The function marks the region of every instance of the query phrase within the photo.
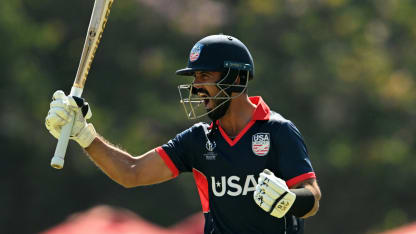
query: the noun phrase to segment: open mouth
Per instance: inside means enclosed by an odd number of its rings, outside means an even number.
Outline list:
[[[198,92],[198,96],[201,98],[201,102],[202,100],[206,108],[208,106],[210,99],[209,101],[209,97],[206,93]]]

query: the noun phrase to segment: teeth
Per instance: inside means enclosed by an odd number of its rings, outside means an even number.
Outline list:
[[[207,97],[209,96],[204,93],[198,93],[198,97],[199,96],[203,98]]]

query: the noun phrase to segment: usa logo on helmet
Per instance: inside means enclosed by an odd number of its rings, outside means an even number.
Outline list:
[[[258,133],[252,136],[252,152],[258,156],[264,156],[268,154],[270,147],[270,133]]]
[[[189,58],[190,62],[194,62],[195,61],[199,58],[203,45],[204,44],[198,43],[196,44],[195,44],[190,53]]]

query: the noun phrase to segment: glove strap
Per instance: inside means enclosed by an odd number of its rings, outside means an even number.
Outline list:
[[[280,197],[275,200],[271,207],[272,207],[268,213],[271,214],[274,210],[274,209],[279,202],[279,201],[285,197],[288,192],[284,192]]]

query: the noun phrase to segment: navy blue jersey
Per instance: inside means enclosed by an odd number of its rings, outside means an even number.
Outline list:
[[[231,139],[219,125],[211,137],[206,136],[212,126],[205,123],[198,123],[178,135],[167,143],[156,149],[175,176],[183,172],[192,172],[194,176],[200,197],[203,211],[205,215],[205,233],[239,233],[298,233],[302,233],[303,225],[302,220],[289,215],[281,219],[272,216],[257,206],[253,199],[253,193],[257,184],[257,179],[260,172],[267,168],[274,172],[276,176],[285,180],[289,188],[307,179],[316,178],[305,145],[299,132],[292,122],[285,119],[280,115],[270,110],[261,97],[250,97],[250,101],[257,106],[251,121],[247,125],[235,138]]]

